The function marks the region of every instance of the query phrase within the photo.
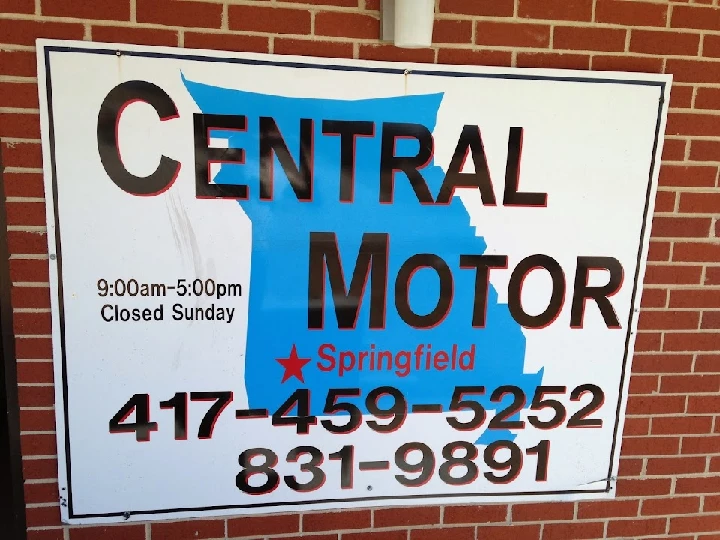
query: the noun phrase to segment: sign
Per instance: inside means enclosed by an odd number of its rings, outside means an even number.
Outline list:
[[[403,64],[40,40],[38,58],[49,239],[62,518],[69,523],[115,522],[356,507],[613,498],[628,385],[671,79],[662,75]]]

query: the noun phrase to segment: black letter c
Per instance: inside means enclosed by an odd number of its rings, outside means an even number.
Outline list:
[[[109,92],[102,104],[98,115],[97,134],[98,150],[102,164],[111,180],[124,191],[134,195],[156,195],[163,192],[171,186],[180,170],[180,163],[163,155],[155,172],[146,177],[138,177],[127,171],[121,160],[118,144],[118,127],[120,118],[125,107],[133,102],[142,101],[152,106],[162,121],[179,116],[177,107],[168,94],[158,86],[145,81],[134,80],[119,84]]]

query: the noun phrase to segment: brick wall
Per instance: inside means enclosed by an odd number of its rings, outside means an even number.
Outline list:
[[[28,534],[30,540],[171,540],[225,538],[343,540],[400,540],[662,538],[703,540],[720,539],[720,371],[720,241],[718,166],[720,162],[720,11],[717,0],[669,1],[601,0],[439,0],[433,48],[406,51],[379,42],[379,0],[260,0],[256,1],[102,0],[0,0],[0,141],[3,160],[17,353]],[[671,73],[675,76],[652,237],[621,460],[617,500],[602,502],[460,506],[307,514],[85,528],[63,528],[59,520],[47,252],[34,43],[37,37],[64,38],[368,59]]]

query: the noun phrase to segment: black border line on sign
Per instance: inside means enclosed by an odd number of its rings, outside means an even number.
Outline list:
[[[172,53],[128,50],[45,45],[44,50],[51,164],[57,262],[60,343],[61,349],[65,455],[66,461],[68,515],[70,519],[116,517],[126,517],[132,515],[150,515],[252,508],[262,508],[284,506],[310,506],[319,504],[392,500],[522,496],[527,495],[549,495],[587,493],[606,493],[610,491],[613,459],[617,445],[622,393],[625,380],[632,324],[635,314],[634,307],[638,290],[638,283],[651,194],[665,98],[666,82],[628,79],[600,79],[572,76],[553,76],[493,73],[474,73],[450,71],[412,69],[413,74],[433,76],[518,80],[554,81],[586,83],[625,84],[640,86],[657,86],[661,90],[644,208],[627,330],[608,472],[605,489],[486,493],[436,494],[362,497],[248,504],[115,512],[92,514],[75,514],[73,509],[68,400],[68,390],[65,336],[64,303],[62,280],[62,264],[57,181],[50,59],[50,52],[61,52],[108,55],[123,55],[150,58],[166,58],[195,61],[324,70],[394,74],[402,74],[406,71],[401,68],[388,68],[305,63],[294,61],[278,61]]]

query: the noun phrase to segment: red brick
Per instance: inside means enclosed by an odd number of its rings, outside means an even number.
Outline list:
[[[670,534],[675,534],[691,532],[716,532],[720,530],[720,515],[702,515],[700,516],[676,517],[670,518]]]
[[[26,521],[28,527],[36,527],[55,526],[61,524],[59,506],[54,506],[50,507],[44,507],[26,508]]]
[[[716,512],[720,511],[720,495],[716,496],[705,496],[703,507],[704,512]]]
[[[11,202],[7,204],[7,224],[9,225],[43,226],[46,222],[45,206],[44,202]]]
[[[227,522],[228,537],[282,534],[299,532],[300,523],[298,514],[294,515],[274,515],[258,517],[246,517],[234,519],[229,519]],[[309,514],[305,516],[306,520],[310,515]]]
[[[716,88],[698,87],[695,99],[695,108],[700,109],[712,109],[710,110],[720,109],[720,88]]]
[[[673,260],[684,262],[720,262],[720,244],[716,243],[681,242],[675,244],[673,251]],[[696,193],[682,193],[680,200],[680,206],[688,208],[695,207],[694,210],[682,210],[680,211],[703,213],[707,212],[708,203],[702,202],[701,197],[695,197]],[[690,290],[686,291],[673,291],[673,293],[688,293],[695,294],[699,291]],[[701,292],[714,295],[716,291],[706,290]],[[702,303],[697,307],[714,307]],[[695,307],[691,305],[686,305],[680,306],[678,303],[678,307]],[[671,306],[675,305],[671,297]],[[709,199],[715,199],[711,195]]]
[[[480,505],[478,506],[449,506],[445,507],[444,516],[444,523],[452,524],[453,523],[482,523],[501,522],[505,521],[507,514],[507,506],[503,505]]]
[[[720,126],[718,126],[717,116],[704,114],[686,113],[671,112],[668,117],[667,130],[667,134],[672,135],[711,136],[715,136],[720,135]]]
[[[619,479],[617,486],[617,495],[621,497],[630,496],[663,495],[667,495],[670,493],[671,479],[667,478],[661,478],[659,479]]]
[[[644,282],[647,284],[700,284],[701,275],[702,271],[702,267],[696,266],[679,266],[657,265],[647,266]]]
[[[620,477],[629,477],[638,476],[641,474],[643,466],[643,459],[633,459],[621,458],[620,460],[619,469],[618,473]],[[627,435],[627,425],[624,431]],[[647,430],[642,434],[647,434]],[[627,417],[626,422],[627,424]],[[649,427],[649,421],[648,424]]]
[[[0,82],[0,101],[3,107],[22,108],[39,108],[37,85],[34,83],[16,82]]]
[[[720,64],[712,61],[691,60],[668,58],[666,64],[666,73],[672,73],[674,82],[709,83],[716,83],[720,75]]]
[[[145,525],[120,525],[118,526],[88,527],[70,529],[70,540],[145,540]]]
[[[708,351],[720,349],[720,333],[705,333],[701,334],[689,333],[670,333],[665,336],[663,345],[663,349],[669,351],[701,351],[706,350]]]
[[[54,405],[54,388],[51,386],[20,386],[18,390],[19,398],[19,405],[22,407],[50,407]]]
[[[13,313],[13,328],[16,333],[21,334],[27,334],[34,335],[51,333],[51,317],[50,313],[21,313]]]
[[[273,536],[271,540],[297,540],[297,538],[307,538],[311,540],[338,540],[338,534],[303,534],[302,537],[293,536],[291,537],[286,536],[278,537]],[[261,538],[256,540],[262,540]]]
[[[16,358],[21,359],[52,359],[52,340],[49,338],[17,338],[15,344],[15,350]]]
[[[586,502],[580,502],[578,506],[578,519],[590,519],[614,517],[625,517],[636,516],[638,512],[639,502],[636,500],[621,500],[619,501],[608,501]]]
[[[708,477],[686,478],[677,478],[675,493],[720,493],[720,476],[706,476]],[[714,451],[718,451],[716,446]]]
[[[397,508],[377,509],[374,513],[373,526],[376,528],[421,525],[437,524],[440,523],[440,507],[416,507],[414,508]]]
[[[14,259],[10,261],[10,273],[11,279],[15,282],[19,281],[34,282],[45,282],[49,281],[48,260],[28,260]]]
[[[472,43],[472,21],[450,20],[441,19],[434,22],[432,42],[435,43]]]
[[[556,20],[585,21],[590,21],[592,14],[592,0],[519,0],[518,13],[519,17],[526,18]]]
[[[195,32],[186,32],[184,38],[184,46],[189,48],[212,49],[247,52],[254,52],[267,53],[269,50],[269,38],[260,36],[252,36],[232,34],[211,34]],[[277,51],[277,42],[286,40],[276,40],[276,53],[285,54]],[[295,54],[305,54],[302,51]]]
[[[5,142],[0,145],[0,153],[2,156],[4,167],[14,167],[37,168],[42,167],[42,151],[40,143],[29,142],[21,143],[15,143]]]
[[[589,55],[555,53],[527,53],[519,52],[517,55],[517,67],[534,68],[576,69],[589,69],[590,59]]]
[[[637,436],[649,434],[649,427],[650,423],[649,418],[637,418],[629,417],[626,418],[623,432],[624,436]],[[623,461],[628,461],[627,459],[625,460],[621,460],[621,469]]]
[[[5,195],[9,197],[44,197],[45,195],[42,173],[14,173],[4,172]],[[7,160],[5,160],[5,153],[3,150],[3,160],[7,166]],[[32,146],[40,147],[39,143]]]
[[[367,532],[353,533],[343,533],[342,536],[343,540],[407,540],[407,530],[392,530],[390,531]]]
[[[448,13],[482,16],[511,17],[514,13],[514,0],[440,0],[440,13]]]
[[[51,529],[31,530],[27,531],[27,540],[64,540],[63,529],[59,528],[57,529]]]
[[[318,12],[315,16],[315,22],[314,31],[316,35],[349,38],[372,39],[378,39],[380,35],[380,22],[378,18],[371,15],[367,15],[358,13],[334,12]]]
[[[627,456],[666,455],[678,455],[680,447],[680,437],[638,437],[636,438],[625,438],[622,442],[622,455]]]
[[[609,521],[607,535],[609,537],[631,537],[644,536],[654,534],[661,534],[665,532],[666,524],[666,520],[658,518],[656,519],[639,519],[634,519],[613,521]]]
[[[684,159],[687,142],[688,141],[676,139],[666,139],[664,142],[662,157],[662,161],[680,161]],[[671,95],[671,103],[675,95],[674,91]],[[658,196],[663,193],[668,193],[666,192],[658,192]],[[660,211],[668,211],[666,210],[657,210]],[[656,207],[657,209],[657,202]]]
[[[124,21],[129,21],[130,17],[130,0],[118,0],[111,2],[97,2],[94,0],[75,0],[71,1],[63,0],[42,0],[41,5],[41,12],[43,16],[66,17],[85,19],[115,20]]]
[[[697,372],[709,372],[720,373],[720,356],[716,355],[698,355],[695,362],[694,371]]]
[[[558,520],[572,520],[574,513],[574,503],[570,502],[564,503],[559,502],[555,503],[544,503],[522,504],[513,505],[512,510],[512,522],[533,521]]]
[[[595,11],[595,21],[602,23],[612,23],[630,26],[649,26],[666,27],[668,8],[667,4],[662,4],[636,1],[630,2],[623,0],[597,0]]]
[[[674,475],[698,473],[704,472],[706,463],[705,457],[674,457],[672,458],[652,458],[648,459],[646,474],[651,476],[656,475]]]
[[[347,7],[358,7],[359,3],[358,0],[313,0],[312,4],[320,4],[336,6]],[[371,0],[366,0],[366,9],[372,9],[379,10],[379,5],[372,7],[368,4],[371,4]],[[276,0],[281,3],[286,2],[291,3],[289,2],[297,3],[298,0]],[[269,2],[271,0],[263,0]]]
[[[309,34],[311,29],[311,16],[309,10],[297,9],[287,9],[261,6],[237,5],[229,5],[229,29],[237,30],[274,33],[279,34]]]
[[[670,108],[690,108],[692,104],[692,96],[695,88],[691,86],[673,85],[670,98]],[[665,146],[669,141],[670,140],[665,140]],[[678,142],[684,142],[683,140]]]
[[[715,141],[695,140],[691,142],[689,159],[697,161],[720,161],[720,142]]]
[[[215,28],[221,27],[222,5],[203,2],[184,1],[180,2],[169,0],[137,0],[136,13],[137,22],[153,23],[172,26]]]
[[[659,73],[663,73],[663,58],[657,58],[628,55],[621,56],[609,55],[595,55],[592,59],[592,70],[599,71],[619,71],[638,72]]]
[[[476,537],[474,528],[464,527],[458,528],[438,528],[421,530],[412,530],[410,534],[410,540],[436,540],[444,538],[455,540],[475,540]]]
[[[359,510],[357,511],[348,511],[305,514],[303,518],[303,530],[309,532],[330,531],[340,529],[358,529],[369,528],[371,525],[371,510]]]
[[[712,425],[712,417],[708,416],[692,416],[684,415],[681,417],[661,417],[653,418],[651,429],[651,434],[698,434],[711,433]]]
[[[434,62],[435,53],[433,49],[429,48],[405,49],[384,44],[382,45],[360,45],[359,59],[386,61],[402,61],[407,62],[430,63]]]
[[[716,285],[720,284],[720,267],[706,267],[705,279],[704,284],[709,285]]]
[[[688,396],[688,408],[687,412],[691,414],[712,414],[720,411],[720,394],[716,395],[708,396]],[[720,446],[717,450],[720,451]]]
[[[49,287],[13,287],[11,291],[13,306],[17,308],[50,308]]]
[[[663,289],[651,289],[645,288],[642,293],[641,300],[641,308],[660,307],[665,307],[667,300],[667,290]]]
[[[225,536],[225,524],[224,520],[192,520],[194,521],[163,523],[154,523],[151,527],[151,535],[154,540],[176,540],[180,538],[187,538],[195,540],[221,538]]]
[[[685,411],[685,396],[677,396],[647,395],[645,396],[632,396],[628,399],[627,414],[634,415],[671,414],[677,413],[680,414]]]
[[[25,480],[53,479],[57,477],[58,471],[58,464],[56,459],[24,459],[22,464],[23,470],[23,476]]]
[[[474,65],[497,66],[507,67],[511,65],[512,54],[508,51],[477,50],[459,49],[445,49],[441,48],[438,52],[438,64],[457,64]]]
[[[707,7],[685,6],[675,5],[672,12],[671,22],[670,26],[674,28],[687,28],[711,30],[720,30],[720,12],[712,7]]]
[[[37,72],[36,56],[34,52],[24,51],[6,51],[0,50],[0,74],[6,75],[32,77],[36,76]],[[1,31],[0,35],[5,36]]]
[[[661,333],[656,333],[644,332],[638,334],[636,338],[635,345],[635,351],[659,351],[661,343]]]
[[[353,58],[353,45],[350,43],[326,42],[312,40],[290,39],[276,38],[274,42],[274,54],[303,55],[325,57],[336,57]]]
[[[49,288],[45,287],[13,287],[11,291],[13,306],[17,308],[50,308]]]
[[[706,34],[703,39],[702,56],[716,58],[720,57],[720,36]]]
[[[177,31],[152,28],[136,28],[109,26],[92,26],[92,38],[95,42],[118,43],[126,43],[144,45],[153,45],[178,46],[178,35]],[[185,46],[188,46],[187,42],[188,34],[186,34],[185,41]]]
[[[670,242],[656,242],[650,241],[650,247],[648,251],[648,261],[666,261],[670,259]]]
[[[692,355],[662,354],[650,354],[648,355],[637,355],[633,358],[632,369],[633,373],[690,373],[692,366]]]
[[[53,366],[52,362],[46,361],[44,362],[19,362],[17,366],[18,376],[18,383],[42,383],[53,384]],[[50,412],[52,416],[52,411],[43,411],[46,412]]]
[[[680,212],[707,213],[717,212],[718,207],[717,204],[720,203],[720,193],[682,193],[680,196]]]
[[[603,537],[604,525],[602,522],[585,522],[581,523],[545,523],[543,533],[543,540],[567,540],[571,538],[575,540],[590,539],[597,539]]]
[[[29,434],[27,435],[21,435],[21,447],[23,456],[38,455],[53,455],[57,454],[56,438],[54,434]]]
[[[551,29],[549,25],[479,21],[476,26],[476,43],[481,45],[500,46],[527,47],[540,47],[545,48],[549,46]]]
[[[699,312],[681,311],[645,311],[640,314],[639,325],[639,330],[659,330],[682,329],[697,329],[699,325],[700,316]]]
[[[674,497],[670,498],[650,499],[644,500],[642,504],[641,515],[658,515],[665,516],[669,514],[675,514],[694,513],[699,510],[700,500],[698,497]]]
[[[478,538],[484,540],[538,540],[540,537],[540,525],[513,525],[493,526],[482,526],[478,528]],[[448,540],[454,540],[451,536]]]
[[[58,483],[54,482],[53,483],[31,484],[25,483],[24,486],[25,502],[28,504],[51,503],[57,503],[59,499]]]
[[[714,266],[709,266],[705,268],[705,285],[720,285],[720,267]]]
[[[712,393],[720,391],[720,375],[696,374],[690,374],[688,375],[666,375],[662,377],[660,391],[663,393],[699,393],[708,392]]]
[[[380,9],[381,4],[381,0],[365,0],[365,9],[368,10],[379,11]],[[297,1],[295,0],[281,0],[284,1]]]
[[[0,43],[35,46],[35,39],[39,37],[57,39],[82,39],[84,34],[84,29],[83,25],[79,23],[51,22],[9,19],[0,19]],[[33,65],[32,76],[36,75],[36,65]],[[3,73],[5,68],[2,63],[3,67]]]
[[[683,437],[681,452],[683,454],[699,454],[716,453],[720,447],[720,436],[705,436]]]
[[[7,238],[9,251],[14,254],[46,254],[48,251],[47,234],[42,232],[8,231]]]
[[[632,375],[630,379],[629,389],[629,393],[634,395],[643,394],[650,394],[656,392],[658,387],[659,377],[656,375]]]
[[[553,32],[553,49],[587,50],[612,52],[624,51],[625,47],[626,30],[605,28],[587,28],[555,26]]]
[[[651,241],[649,246],[648,257],[648,261],[665,261],[669,260],[670,254],[670,243],[668,242]]]
[[[19,112],[17,113],[0,113],[0,136],[11,138],[15,138],[40,139],[39,114],[31,113]]]
[[[665,31],[650,31],[633,29],[631,32],[630,47],[629,48],[631,52],[659,55],[685,55],[692,56],[697,55],[699,49],[700,35],[695,33],[685,33]]]
[[[53,410],[22,410],[20,413],[21,431],[54,431],[56,427],[55,422],[55,415]]]
[[[720,456],[715,456],[710,459],[709,470],[709,472],[720,472]]]
[[[35,14],[35,0],[3,0],[2,9],[3,13],[12,13]]]

